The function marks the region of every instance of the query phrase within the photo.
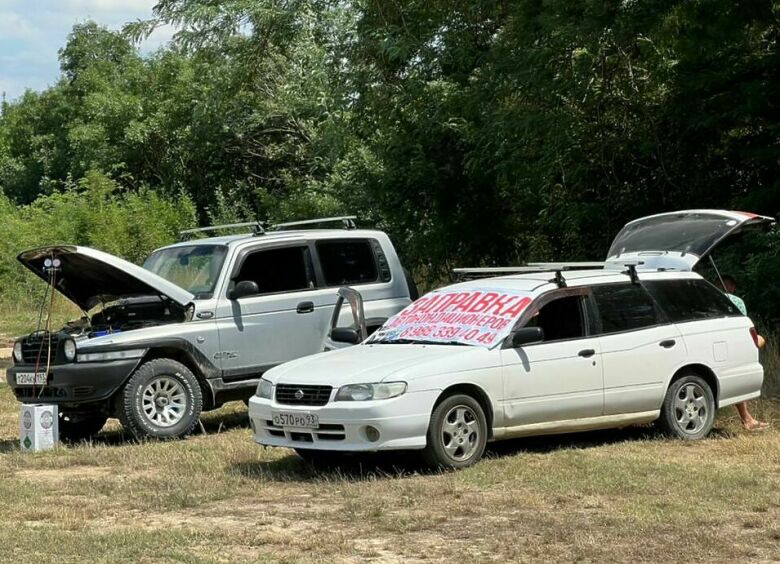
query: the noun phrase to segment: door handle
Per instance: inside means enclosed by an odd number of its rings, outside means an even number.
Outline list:
[[[671,348],[675,346],[677,340],[671,339],[668,340],[660,341],[659,345],[664,348]]]
[[[593,349],[584,349],[580,351],[579,351],[578,355],[585,358],[588,358],[594,355],[596,351]]]
[[[305,301],[298,304],[296,309],[297,313],[301,314],[310,313],[314,311],[314,303],[311,301]]]

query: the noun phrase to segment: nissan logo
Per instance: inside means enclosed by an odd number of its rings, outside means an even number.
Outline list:
[[[304,394],[303,390],[299,389],[295,392],[295,394],[294,395],[297,400],[301,400],[303,399],[305,394]]]

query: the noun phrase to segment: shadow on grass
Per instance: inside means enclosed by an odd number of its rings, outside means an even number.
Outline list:
[[[20,441],[16,439],[10,440],[0,440],[0,454],[3,454],[11,452],[20,448]]]
[[[316,460],[306,460],[294,454],[270,461],[248,462],[239,462],[231,466],[228,471],[244,478],[285,482],[338,481],[344,480],[357,481],[396,478],[433,472],[424,465],[419,453],[407,451],[397,451],[389,453],[364,453],[354,454],[329,452]]]
[[[244,478],[290,482],[345,480],[367,480],[397,478],[421,474],[426,475],[442,473],[425,465],[418,451],[395,451],[394,452],[349,454],[327,453],[311,461],[292,454],[276,460],[235,463],[228,471]],[[636,426],[624,428],[557,435],[540,436],[506,440],[488,444],[485,455],[489,459],[498,459],[530,453],[542,454],[571,449],[586,449],[627,442],[665,439],[662,435],[651,426]],[[715,428],[711,434],[711,438],[729,438],[733,435],[724,429]]]
[[[214,435],[236,429],[249,428],[249,421],[246,411],[232,411],[226,414],[205,414],[201,421],[203,428],[197,425],[191,436],[195,437],[204,435],[204,429],[206,435]],[[118,447],[141,444],[146,441],[141,441],[122,429],[113,429],[102,431],[91,439],[90,444],[94,446],[103,446]],[[0,452],[8,452],[18,446],[18,441],[0,441]],[[77,446],[88,441],[74,442],[61,441],[64,446]],[[13,443],[6,448],[5,442]]]

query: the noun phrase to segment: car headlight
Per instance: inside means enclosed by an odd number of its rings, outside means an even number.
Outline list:
[[[273,392],[273,384],[268,380],[261,378],[258,384],[256,392],[256,396],[265,399],[271,399]]]
[[[388,383],[376,383],[354,384],[342,386],[338,391],[335,398],[336,401],[362,401],[388,399],[399,396],[406,391],[407,385],[405,382],[390,382]]]
[[[76,356],[76,345],[74,339],[66,339],[63,343],[63,351],[65,358],[69,361],[73,361]]]
[[[23,360],[22,342],[20,341],[16,341],[13,347],[13,352],[14,358],[16,362],[22,362]]]

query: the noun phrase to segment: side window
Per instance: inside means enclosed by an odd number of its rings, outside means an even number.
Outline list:
[[[314,287],[314,279],[308,254],[308,248],[303,246],[297,246],[255,251],[246,257],[235,281],[250,280],[257,283],[261,294],[301,290]]]
[[[611,333],[634,330],[659,324],[658,314],[653,300],[644,288],[638,284],[626,283],[618,284],[597,285],[592,287],[593,294],[599,313],[603,333]]]
[[[544,305],[524,326],[529,327],[539,326],[544,330],[544,342],[579,338],[585,336],[582,307],[582,297],[578,295],[557,298]]]
[[[376,282],[378,278],[378,272],[375,257],[368,240],[353,239],[347,240],[320,241],[315,244],[327,286],[340,286],[350,284],[358,284]]]
[[[682,322],[742,315],[737,308],[727,296],[710,283],[700,279],[685,279],[683,280],[663,280],[646,282],[645,286],[672,322]]]

